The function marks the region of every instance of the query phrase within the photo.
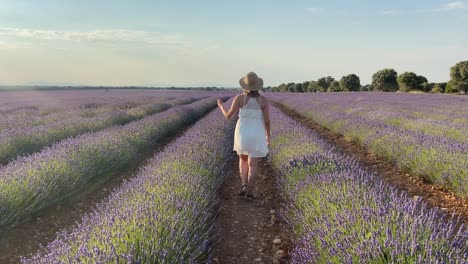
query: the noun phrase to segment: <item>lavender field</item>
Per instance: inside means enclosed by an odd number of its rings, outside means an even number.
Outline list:
[[[215,192],[223,182],[222,168],[226,166],[231,148],[232,138],[227,132],[234,132],[234,122],[224,122],[218,112],[213,112],[200,121],[185,134],[152,159],[133,179],[114,191],[109,199],[98,205],[93,213],[83,217],[83,221],[70,232],[62,234],[39,253],[30,259],[23,258],[21,263],[58,263],[67,262],[104,263],[195,263],[207,261],[207,254],[212,233],[210,209],[213,205]]]
[[[468,231],[465,227],[457,228],[460,220],[456,217],[448,217],[439,209],[429,209],[426,204],[419,199],[415,200],[381,180],[377,175],[369,173],[363,168],[359,166],[357,160],[339,153],[311,130],[274,108],[273,113],[274,131],[270,159],[276,172],[278,188],[282,193],[286,202],[282,213],[294,231],[294,247],[292,251],[292,263],[465,263],[468,258]]]
[[[299,95],[287,94],[272,94],[271,99],[329,129],[359,143],[403,169],[429,182],[441,185],[451,190],[466,199],[468,195],[468,97],[460,96],[394,93],[349,93],[343,94],[329,93]]]
[[[235,229],[240,223],[232,223],[233,232],[246,232],[245,240],[267,244],[261,254],[284,255],[279,263],[468,263],[468,230],[462,217],[429,205],[420,197],[415,198],[382,179],[378,172],[371,172],[354,157],[343,154],[313,130],[273,105],[270,109],[272,137],[267,158],[261,160],[265,180],[274,182],[274,191],[281,201],[274,205],[266,197],[274,194],[261,194],[251,202],[244,201],[234,193],[225,194],[221,191],[229,177],[238,177],[237,157],[232,150],[234,129],[237,117],[227,121],[216,107],[216,99],[221,98],[228,108],[238,92],[166,91],[95,91],[3,92],[0,96],[0,253],[0,263],[222,263],[214,254],[214,238],[221,235],[219,213],[223,199],[232,199],[247,206],[245,210],[255,212],[255,207],[264,207],[273,212],[254,224],[265,231],[282,221],[281,231],[290,237],[290,243],[283,250],[271,249],[274,237],[262,240],[246,230]],[[462,197],[468,197],[468,101],[467,97],[375,93],[309,94],[298,95],[277,93],[264,93],[266,97],[337,133],[356,141],[413,174],[452,190]],[[45,239],[34,233],[24,239],[35,241],[35,247],[22,248],[21,243],[15,252],[1,252],[1,246],[8,246],[11,241],[1,238],[15,236],[15,227],[25,225],[32,227],[49,224],[57,226],[52,229],[53,239]],[[68,223],[58,215],[46,216],[55,223],[40,222],[41,216],[55,212],[51,208],[86,202],[89,209]],[[100,200],[87,200],[79,195],[94,184],[101,184],[119,177],[123,178]],[[225,263],[269,263],[263,257],[249,262],[237,260]],[[139,164],[135,170],[130,169],[133,164]]]

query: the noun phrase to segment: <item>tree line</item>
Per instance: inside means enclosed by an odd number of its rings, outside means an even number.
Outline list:
[[[343,76],[339,81],[330,76],[320,78],[315,81],[307,81],[300,83],[283,83],[278,86],[272,87],[266,87],[264,91],[279,92],[294,92],[298,93],[305,92],[332,92],[355,91],[377,91],[394,92],[398,91],[407,92],[414,91],[438,93],[468,93],[468,61],[462,61],[451,67],[450,72],[451,79],[447,82],[438,83],[428,82],[427,78],[412,72],[406,72],[399,74],[393,69],[389,68],[383,69],[378,71],[372,75],[372,83],[367,85],[361,85],[359,76],[352,74]]]

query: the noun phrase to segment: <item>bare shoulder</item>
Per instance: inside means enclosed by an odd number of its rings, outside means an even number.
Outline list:
[[[243,94],[240,94],[236,95],[234,100],[238,100],[242,98]]]
[[[243,94],[239,94],[235,96],[234,101],[238,101],[237,102],[241,100],[241,98],[242,100],[244,95]]]
[[[240,103],[242,100],[243,95],[241,94],[237,94],[239,95],[236,95],[233,101],[233,104],[240,106]]]

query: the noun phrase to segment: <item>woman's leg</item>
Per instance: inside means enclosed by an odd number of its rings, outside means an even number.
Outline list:
[[[247,194],[252,194],[254,189],[257,176],[258,158],[253,157],[249,157],[248,160],[249,171],[248,178],[248,185]]]
[[[249,163],[248,165],[248,155],[241,155],[243,154],[239,155],[239,166],[242,185],[248,185]]]

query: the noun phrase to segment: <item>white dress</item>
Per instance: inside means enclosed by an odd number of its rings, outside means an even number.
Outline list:
[[[236,151],[238,155],[242,154],[252,157],[266,157],[268,150],[266,139],[266,131],[265,129],[263,113],[259,103],[255,98],[248,98],[248,96],[244,96],[244,105],[239,111],[239,118],[235,127],[234,144],[234,151]],[[260,96],[259,100],[261,100]]]

